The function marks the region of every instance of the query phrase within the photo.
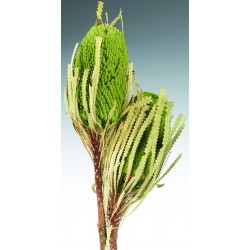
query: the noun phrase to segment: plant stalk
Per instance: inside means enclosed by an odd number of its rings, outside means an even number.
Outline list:
[[[97,197],[98,215],[98,223],[97,225],[99,234],[100,246],[100,250],[104,250],[105,248],[106,239],[105,222],[103,204],[102,184],[102,174],[100,162],[100,139],[99,135],[96,135],[96,136],[92,138],[92,143],[93,149],[92,154],[93,152],[93,160],[95,172],[95,176],[96,192]]]
[[[117,242],[118,234],[119,224],[116,222],[111,222],[113,227],[112,226],[112,230],[110,238],[110,250],[117,250]]]
[[[110,244],[110,250],[117,250],[117,243],[118,233],[120,221],[120,217],[119,215],[120,211],[118,208],[117,210],[111,219],[112,230],[111,233],[109,242]],[[111,213],[112,215],[112,210],[113,212],[116,207],[117,199],[117,197],[113,197],[113,201],[114,203],[112,205]]]

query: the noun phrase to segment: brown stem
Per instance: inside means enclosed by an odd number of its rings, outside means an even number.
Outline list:
[[[119,213],[119,209],[117,209],[117,210],[111,219],[112,231],[111,230],[110,241],[110,250],[117,250],[117,244],[118,232],[120,220]],[[116,206],[117,197],[113,197],[113,205],[111,211],[111,215],[114,210]]]
[[[117,250],[117,243],[119,224],[116,222],[111,222],[112,226],[113,226],[110,238],[110,250]]]
[[[96,193],[97,197],[98,215],[98,223],[97,225],[99,234],[100,244],[100,250],[104,250],[105,248],[106,239],[105,222],[103,204],[102,184],[102,173],[100,163],[100,138],[98,135],[92,138],[92,143],[93,149],[92,151],[93,155],[93,159],[95,171],[95,175]]]

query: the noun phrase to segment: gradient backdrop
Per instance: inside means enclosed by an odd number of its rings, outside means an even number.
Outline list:
[[[188,113],[188,26],[188,0],[135,1],[131,0],[121,1],[105,1],[104,2],[104,12],[108,11],[110,21],[114,19],[122,7],[123,15],[125,36],[129,53],[129,60],[134,63],[136,78],[142,89],[158,93],[161,87],[167,88],[167,97],[175,103],[174,113]],[[75,132],[65,110],[63,98],[63,92],[66,80],[67,65],[70,60],[72,52],[76,43],[81,41],[83,37],[94,23],[97,1],[93,0],[62,0],[62,142],[62,176],[63,198],[63,250],[98,249],[99,242],[96,225],[97,219],[97,211],[95,195],[91,190],[91,186],[94,182],[94,175],[91,161],[87,153],[84,149],[78,136]],[[171,161],[179,152],[183,152],[183,157],[177,166],[165,179],[165,187],[153,191],[137,211],[126,219],[120,230],[118,240],[119,250],[148,249],[185,249],[187,212],[188,151],[188,123],[185,130],[173,149]],[[120,23],[116,26],[120,28]]]

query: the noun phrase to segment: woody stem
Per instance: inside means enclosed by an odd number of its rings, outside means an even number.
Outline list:
[[[98,135],[92,138],[92,140],[93,152],[92,150],[93,155],[93,159],[95,172],[95,176],[96,192],[97,197],[98,215],[98,223],[97,225],[99,234],[100,246],[100,250],[104,250],[105,248],[106,239],[105,222],[103,204],[102,184],[102,173],[100,163],[100,138]]]
[[[117,208],[116,209],[117,203],[117,199],[118,199],[116,195],[114,195],[111,200],[111,207],[110,214],[113,214],[111,221],[112,229],[109,242],[110,246],[110,250],[117,250],[117,244],[118,232],[120,221],[120,211],[119,207]],[[113,211],[117,211],[113,213]]]
[[[115,215],[111,221],[112,227],[112,229],[110,239],[110,250],[117,250],[117,242],[118,234],[119,224],[117,220],[118,219],[116,215]]]

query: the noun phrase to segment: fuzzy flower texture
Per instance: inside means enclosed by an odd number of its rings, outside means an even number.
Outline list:
[[[70,64],[68,65],[67,84],[65,91],[65,103],[68,114],[76,131],[79,135],[85,147],[93,160],[95,172],[95,181],[93,189],[97,196],[98,216],[98,227],[101,250],[107,249],[116,250],[117,246],[118,229],[122,221],[137,208],[154,187],[162,187],[161,181],[181,158],[181,154],[164,170],[165,165],[172,148],[184,128],[186,116],[180,113],[173,122],[173,103],[168,100],[164,89],[161,89],[159,95],[139,90],[135,77],[132,63],[128,63],[128,53],[124,36],[122,12],[109,24],[106,12],[106,22],[102,21],[103,2],[98,2],[95,25],[85,35],[80,45],[75,47]],[[120,19],[122,30],[116,29],[115,25]]]

